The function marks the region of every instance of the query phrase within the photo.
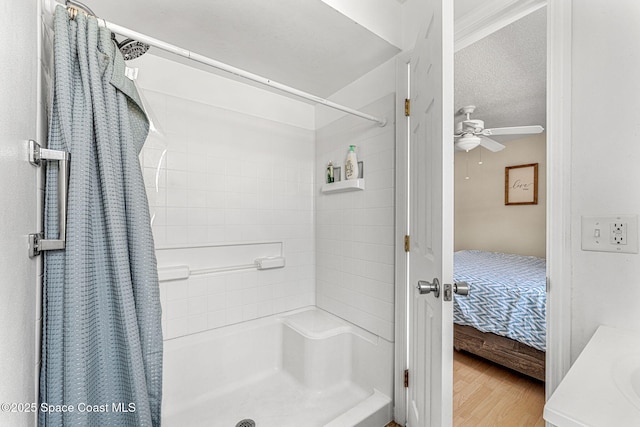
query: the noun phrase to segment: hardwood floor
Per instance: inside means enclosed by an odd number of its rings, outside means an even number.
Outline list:
[[[544,383],[528,377],[467,353],[454,351],[454,376],[453,423],[454,427],[514,427],[545,426],[542,416],[544,403]]]

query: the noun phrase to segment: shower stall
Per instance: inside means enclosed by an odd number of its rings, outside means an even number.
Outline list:
[[[113,39],[127,61],[127,78],[134,79],[150,121],[150,134],[139,156],[150,210],[160,284],[164,349],[162,422],[167,425],[312,426],[382,426],[392,419],[394,331],[394,93],[384,94],[358,111],[165,43],[99,18],[98,24],[118,34]],[[328,159],[341,159],[354,143],[365,170],[355,191],[324,189],[324,168]],[[151,53],[157,48],[242,77],[241,81],[210,73]],[[317,127],[315,122],[316,108],[310,101],[350,114]],[[46,23],[57,2],[45,1],[44,53],[53,35]],[[244,83],[245,78],[294,95],[285,96]],[[50,56],[45,53],[43,81],[50,81]],[[238,103],[236,99],[251,99],[249,103]],[[84,4],[69,2],[80,9]]]
[[[391,199],[393,183],[382,178],[393,173],[394,126],[365,125],[358,117],[347,117],[316,131],[300,121],[295,126],[286,122],[292,119],[280,113],[267,118],[265,111],[232,111],[218,95],[201,96],[196,89],[206,87],[209,94],[249,92],[251,99],[273,99],[273,95],[220,79],[162,58],[146,56],[138,60],[139,84],[165,135],[151,135],[141,155],[150,203],[159,269],[165,343],[163,403],[163,422],[167,425],[234,425],[244,420],[254,420],[258,426],[383,426],[392,419],[393,373],[393,248]],[[360,132],[359,144],[370,187],[360,192],[322,193],[325,158],[342,156],[352,131]],[[196,83],[184,89],[171,91],[149,78],[158,71]],[[394,96],[387,96],[371,105],[369,110],[392,115]],[[306,107],[290,99],[274,99],[284,112],[292,105]],[[354,216],[374,211],[375,218],[365,219],[362,225],[354,224]]]
[[[258,426],[270,427],[287,426],[385,426],[390,419],[391,399],[388,393],[392,386],[392,377],[383,365],[391,363],[392,345],[370,333],[322,310],[312,307],[308,307],[165,341],[164,401],[163,426],[206,425],[233,426],[243,420],[251,420]]]

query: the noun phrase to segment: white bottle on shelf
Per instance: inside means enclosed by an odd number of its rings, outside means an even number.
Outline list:
[[[359,171],[358,162],[355,150],[356,146],[354,145],[350,145],[349,151],[346,158],[345,165],[345,178],[348,180],[358,179],[359,175]]]

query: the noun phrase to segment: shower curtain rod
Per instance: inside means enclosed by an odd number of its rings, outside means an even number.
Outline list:
[[[351,114],[376,123],[381,127],[385,126],[387,122],[386,118],[379,118],[351,108],[320,97],[274,81],[269,79],[232,66],[154,38],[127,28],[96,17],[99,26],[106,28],[115,33],[136,40],[165,51],[188,59],[247,79],[268,86],[304,99],[312,101],[343,112]],[[45,9],[52,15],[55,13],[55,7],[62,4],[54,0],[44,0]],[[69,6],[74,9],[78,8]]]

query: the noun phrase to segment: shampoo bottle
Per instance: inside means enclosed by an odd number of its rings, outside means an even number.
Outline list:
[[[354,145],[350,145],[349,151],[346,158],[345,165],[345,177],[347,180],[358,179],[359,175],[359,170],[357,158],[355,150],[356,146]]]

